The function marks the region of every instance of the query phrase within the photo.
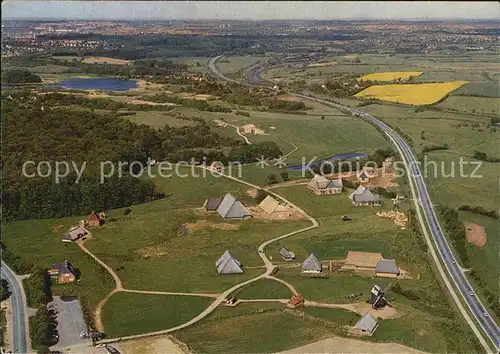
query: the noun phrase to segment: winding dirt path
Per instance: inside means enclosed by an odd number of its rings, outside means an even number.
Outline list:
[[[125,289],[120,279],[113,269],[88,250],[83,244],[83,242],[78,242],[79,247],[88,254],[106,269],[112,276],[116,284],[115,288],[103,299],[99,303],[95,311],[95,323],[98,331],[104,332],[104,328],[101,317],[102,309],[111,296],[117,292],[129,292],[147,294],[182,295],[187,296],[199,296],[214,297],[215,301],[210,304],[205,310],[195,317],[188,321],[180,325],[168,329],[152,332],[118,338],[112,338],[99,341],[99,343],[111,343],[120,340],[127,340],[148,337],[170,333],[189,326],[196,323],[210,314],[221,304],[225,301],[227,297],[240,288],[264,278],[271,279],[283,283],[291,290],[293,294],[297,293],[296,289],[290,284],[283,280],[276,278],[271,275],[274,271],[276,267],[267,257],[264,252],[265,248],[270,244],[279,240],[310,230],[319,226],[318,222],[295,204],[283,197],[269,190],[268,193],[288,204],[311,221],[311,226],[294,231],[271,239],[261,244],[258,248],[258,253],[264,263],[266,270],[265,272],[253,278],[235,285],[220,294],[188,293],[180,293]],[[242,180],[219,172],[211,171],[224,177],[257,189],[262,189],[261,187]],[[202,165],[198,168],[205,168]]]

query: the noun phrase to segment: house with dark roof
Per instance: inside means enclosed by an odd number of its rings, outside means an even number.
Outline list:
[[[218,214],[225,219],[245,219],[253,217],[248,209],[240,202],[235,199],[231,194],[227,193],[222,200],[217,210]]]
[[[353,332],[360,335],[369,335],[371,336],[375,331],[378,326],[378,323],[372,315],[368,312],[360,318],[353,328]]]
[[[341,179],[331,180],[321,175],[317,174],[308,182],[307,186],[308,186],[314,194],[319,195],[338,194],[342,193],[343,187],[343,183]]]
[[[322,269],[322,265],[320,261],[317,259],[315,255],[311,253],[309,257],[304,261],[302,268],[302,273],[311,274],[317,274],[321,273]]]
[[[212,211],[216,212],[223,198],[221,197],[209,197],[205,202],[203,206],[206,212],[207,211],[211,212]]]
[[[102,222],[102,221],[98,214],[93,211],[92,211],[87,220],[87,225],[90,227],[97,227],[101,226]]]
[[[377,264],[375,268],[375,274],[377,277],[381,277],[396,278],[399,276],[400,272],[395,260],[391,259],[381,259]]]
[[[381,206],[381,200],[379,195],[370,191],[366,186],[360,185],[356,190],[349,195],[349,198],[355,206]]]
[[[219,258],[215,264],[216,266],[217,272],[219,275],[232,274],[238,274],[243,273],[242,265],[227,249],[223,255]]]
[[[88,233],[86,230],[79,226],[74,226],[76,227],[73,227],[61,237],[61,241],[64,242],[72,242],[77,240],[87,235]]]
[[[298,293],[294,295],[293,296],[287,303],[287,307],[291,308],[295,308],[300,307],[304,305],[305,301],[304,297],[299,293]]]
[[[286,261],[290,261],[294,259],[295,259],[295,254],[294,252],[290,252],[286,247],[283,247],[279,252],[281,257]]]
[[[75,267],[66,259],[62,264],[54,264],[49,268],[48,273],[51,278],[57,279],[57,283],[62,284],[73,282],[76,280],[76,275],[77,271]]]

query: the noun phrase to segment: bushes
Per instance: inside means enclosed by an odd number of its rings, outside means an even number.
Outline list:
[[[427,146],[422,149],[422,154],[424,154],[431,151],[444,150],[448,150],[449,148],[447,143],[446,143],[442,145],[437,145]]]
[[[463,205],[458,208],[458,210],[463,211],[468,211],[477,214],[490,217],[495,219],[499,219],[499,217],[498,213],[494,210],[487,210],[482,207],[474,207],[467,205]]]
[[[241,111],[239,110],[234,113],[237,115],[243,116],[247,117],[250,117],[250,113],[245,111]]]
[[[419,300],[420,298],[415,292],[410,289],[407,289],[400,285],[400,283],[398,282],[390,289],[394,291],[394,292],[403,296],[410,300]]]
[[[500,162],[500,158],[489,157],[486,153],[478,151],[475,151],[473,155],[473,158],[484,161],[489,162],[497,163]]]
[[[45,304],[52,300],[52,297],[50,289],[50,280],[47,273],[45,269],[38,268],[32,270],[30,277],[25,280],[24,285],[27,297],[27,303],[29,307],[37,307],[41,305]]]
[[[254,199],[258,203],[262,202],[268,195],[271,195],[268,192],[263,189],[258,189]]]
[[[40,353],[50,353],[49,347],[57,343],[57,327],[56,314],[54,310],[49,310],[45,304],[44,305],[40,305],[35,315],[29,318],[30,330],[30,336],[32,343],[32,347]]]
[[[25,69],[12,69],[14,70],[9,70],[2,73],[1,80],[2,83],[10,84],[31,83],[38,83],[42,82],[40,76],[36,75]]]
[[[415,239],[420,249],[421,249],[425,252],[427,252],[428,248],[427,244],[421,231],[419,222],[417,218],[416,212],[413,208],[408,210],[408,225],[409,229],[414,236],[416,236]]]
[[[438,210],[444,222],[444,225],[448,235],[464,266],[465,267],[469,267],[470,263],[469,256],[466,247],[466,239],[465,228],[462,222],[459,220],[458,211],[452,208],[444,206],[438,206]]]
[[[392,198],[390,199],[396,198],[397,195],[396,192],[392,191],[388,191],[388,190],[382,187],[377,187],[372,190],[376,193],[381,195],[387,198]]]

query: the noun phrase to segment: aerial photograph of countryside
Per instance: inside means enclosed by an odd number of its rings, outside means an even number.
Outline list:
[[[1,3],[1,119],[0,354],[117,354],[376,353],[380,354],[473,353],[500,354],[500,3],[496,1],[78,1],[8,0]]]

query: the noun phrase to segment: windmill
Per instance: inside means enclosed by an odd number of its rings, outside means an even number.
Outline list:
[[[383,307],[386,305],[392,306],[389,303],[389,302],[385,296],[391,287],[392,286],[392,282],[391,282],[382,290],[381,286],[375,285],[374,285],[371,291],[371,296],[370,301],[373,309],[378,309]]]

